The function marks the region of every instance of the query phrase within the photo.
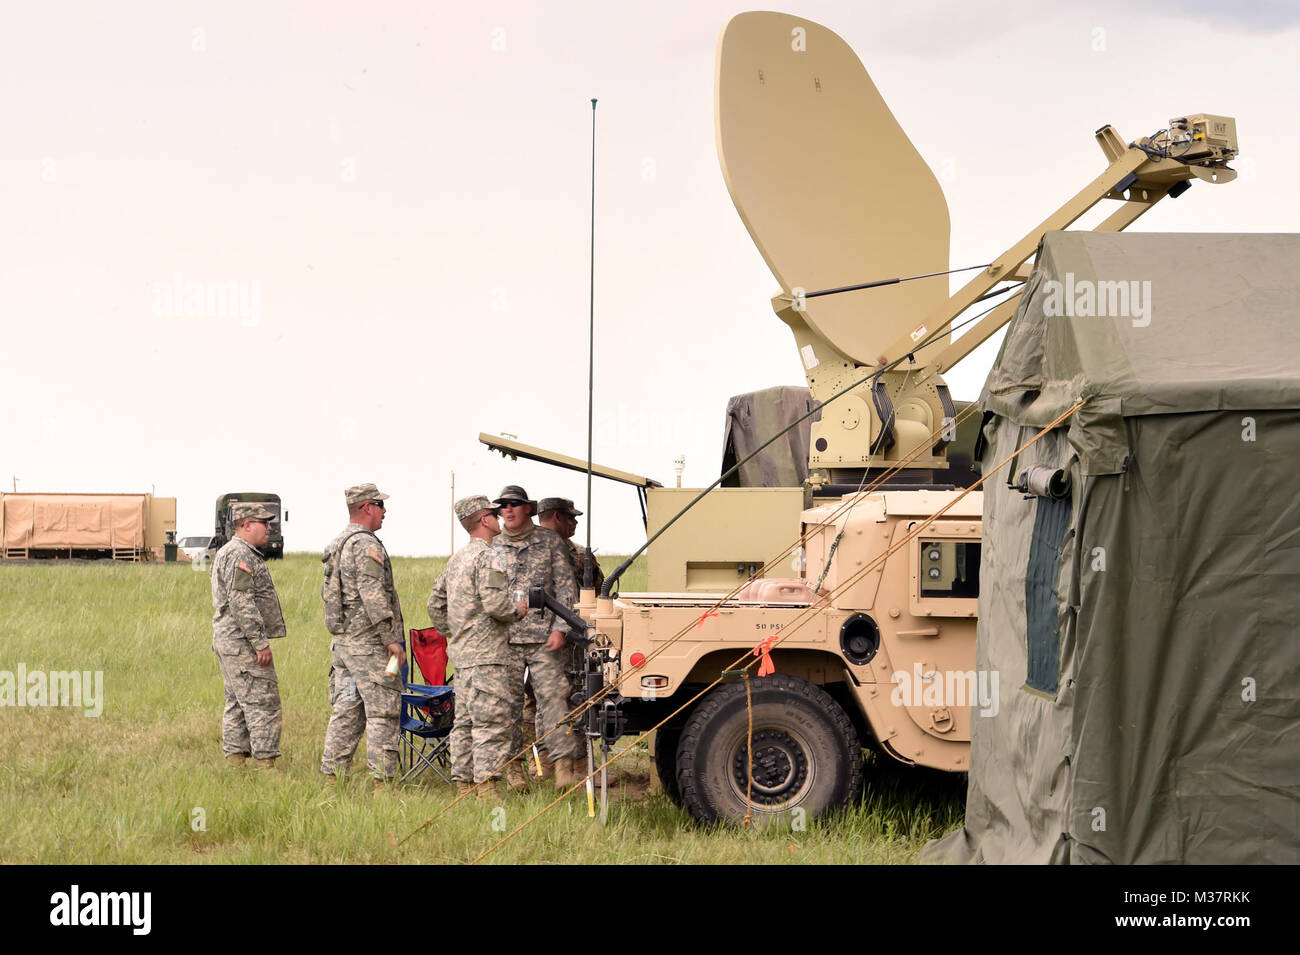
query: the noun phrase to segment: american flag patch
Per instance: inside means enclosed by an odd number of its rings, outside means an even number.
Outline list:
[[[241,570],[251,575],[252,573],[252,569],[250,565],[242,560],[237,563],[237,567]]]
[[[383,564],[383,559],[381,553],[378,549],[372,548],[367,551],[368,555],[378,563]]]

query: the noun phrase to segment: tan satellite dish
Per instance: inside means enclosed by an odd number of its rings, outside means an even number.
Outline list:
[[[731,197],[761,254],[787,294],[800,287],[807,292],[883,279],[941,271],[948,268],[950,222],[940,183],[896,120],[853,50],[836,34],[815,22],[776,12],[746,12],[731,19],[719,40],[715,94],[716,133],[721,166]],[[936,278],[806,300],[805,320],[815,333],[860,364],[876,364],[885,349],[948,299],[948,278]]]

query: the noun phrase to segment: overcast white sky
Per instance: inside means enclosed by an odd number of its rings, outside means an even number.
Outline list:
[[[595,460],[672,483],[672,458],[686,454],[685,485],[702,486],[718,476],[727,397],[772,385],[805,383],[791,336],[767,303],[776,286],[730,202],[717,162],[712,118],[715,41],[728,18],[748,7],[734,2],[506,3],[249,3],[145,1],[25,4],[8,9],[0,46],[0,195],[6,227],[0,232],[0,483],[30,491],[149,491],[178,498],[181,534],[211,532],[213,499],[226,490],[274,490],[285,498],[289,550],[319,550],[344,524],[343,487],[372,479],[394,496],[383,536],[394,554],[448,553],[452,469],[458,496],[522,482],[532,495],[584,496],[584,476],[488,453],[476,434],[503,431],[576,457],[585,455],[590,97],[598,97]],[[1240,181],[1162,203],[1138,224],[1143,231],[1294,232],[1300,208],[1295,182],[1300,9],[1293,3],[1077,2],[915,3],[803,2],[784,9],[829,26],[852,46],[945,190],[952,220],[952,265],[989,261],[1105,167],[1091,133],[1107,122],[1131,140],[1191,111],[1236,116],[1242,152]],[[608,554],[644,541],[633,491],[597,481],[594,542]],[[237,282],[248,296],[245,315],[193,315],[158,291],[180,282]],[[947,377],[957,398],[975,398],[995,352],[987,345]]]

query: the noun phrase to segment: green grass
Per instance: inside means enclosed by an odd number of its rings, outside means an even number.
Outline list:
[[[286,618],[289,637],[273,642],[284,710],[282,774],[270,776],[225,767],[220,748],[222,685],[212,649],[209,578],[182,565],[45,562],[0,564],[0,608],[4,608],[0,670],[102,670],[105,703],[98,719],[69,708],[0,708],[0,863],[172,863],[469,862],[554,798],[554,791],[504,796],[499,806],[464,801],[399,848],[392,844],[452,802],[453,789],[430,776],[373,798],[363,771],[333,789],[324,788],[318,767],[328,713],[329,637],[322,622],[319,557],[295,553],[271,565]],[[553,808],[487,858],[492,862],[579,863],[911,863],[927,840],[961,825],[963,792],[960,779],[874,762],[868,764],[867,791],[860,804],[802,830],[702,829],[654,787],[647,795],[615,798],[606,827],[588,817],[585,798]],[[407,627],[427,626],[426,599],[445,558],[393,559]],[[650,761],[640,752],[615,766],[618,785],[644,790]],[[629,592],[645,588],[644,563],[637,562],[623,580]],[[601,564],[611,571],[622,559],[610,555]],[[365,767],[361,750],[353,766]]]

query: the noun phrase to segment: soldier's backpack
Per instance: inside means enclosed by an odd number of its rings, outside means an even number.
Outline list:
[[[322,588],[322,595],[325,608],[325,621],[328,631],[332,634],[339,635],[345,633],[345,628],[340,556],[344,547],[351,538],[359,534],[376,537],[371,531],[359,529],[349,533],[340,540],[337,547],[328,547],[322,557],[324,568],[324,576]]]

